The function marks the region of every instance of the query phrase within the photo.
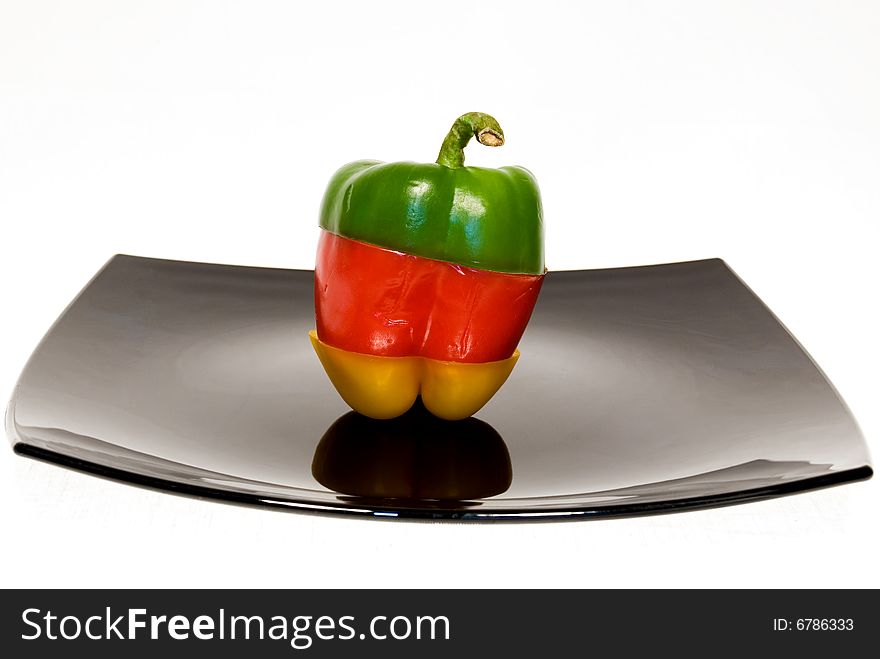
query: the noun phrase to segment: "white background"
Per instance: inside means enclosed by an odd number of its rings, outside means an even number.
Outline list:
[[[347,161],[364,158],[432,161],[451,120],[472,109],[498,117],[508,138],[502,149],[468,148],[470,165],[524,164],[536,174],[544,195],[549,268],[560,269],[656,263],[719,256],[725,258],[801,340],[846,399],[878,455],[877,253],[880,212],[880,4],[873,2],[436,2],[0,2],[0,204],[3,296],[0,387],[7,396],[32,349],[61,310],[108,257],[117,252],[200,261],[306,268],[313,264],[318,205],[329,175]],[[0,453],[0,583],[4,586],[805,586],[878,586],[878,480],[765,502],[710,511],[604,522],[493,526],[378,522],[302,516],[191,500],[117,484],[16,457],[4,449]]]

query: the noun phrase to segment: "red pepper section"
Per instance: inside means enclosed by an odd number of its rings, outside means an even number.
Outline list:
[[[513,354],[529,320],[543,281],[543,275],[510,274],[481,270],[386,249],[322,231],[316,261],[315,294],[318,338],[325,343],[342,350],[389,357],[420,356],[436,360],[478,363],[507,359]]]

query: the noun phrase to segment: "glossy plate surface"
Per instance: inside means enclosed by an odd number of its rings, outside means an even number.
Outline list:
[[[816,365],[755,295],[719,260],[617,269],[550,273],[520,348],[523,355],[506,385],[475,417],[461,422],[441,422],[419,408],[392,422],[373,421],[350,412],[332,388],[311,347],[307,332],[314,327],[313,272],[216,265],[114,256],[50,329],[24,370],[7,411],[6,428],[17,453],[111,478],[195,496],[301,511],[407,518],[478,520],[536,520],[631,515],[701,508],[764,498],[867,478],[872,474],[864,440],[848,410]]]

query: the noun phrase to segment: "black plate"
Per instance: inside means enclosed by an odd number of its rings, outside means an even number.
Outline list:
[[[508,383],[477,416],[462,422],[440,422],[419,407],[394,422],[376,422],[350,412],[332,388],[310,346],[307,333],[314,325],[311,272],[204,264],[121,256],[113,258],[55,323],[26,366],[7,410],[7,428],[16,452],[99,475],[179,493],[291,510],[391,517],[493,521],[618,516],[701,508],[764,498],[871,477],[866,445],[850,413],[816,365],[758,298],[719,259],[645,267],[548,273],[536,311],[520,346],[522,356]]]

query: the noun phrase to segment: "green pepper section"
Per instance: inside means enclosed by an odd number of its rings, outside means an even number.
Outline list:
[[[537,183],[529,171],[520,167],[485,168],[464,166],[463,148],[473,135],[486,146],[501,146],[504,136],[494,119],[481,113],[469,113],[459,118],[448,134],[436,163],[357,161],[344,166],[332,177],[322,203],[319,226],[331,233],[378,246],[419,256],[492,271],[529,274],[544,274],[542,208]]]

